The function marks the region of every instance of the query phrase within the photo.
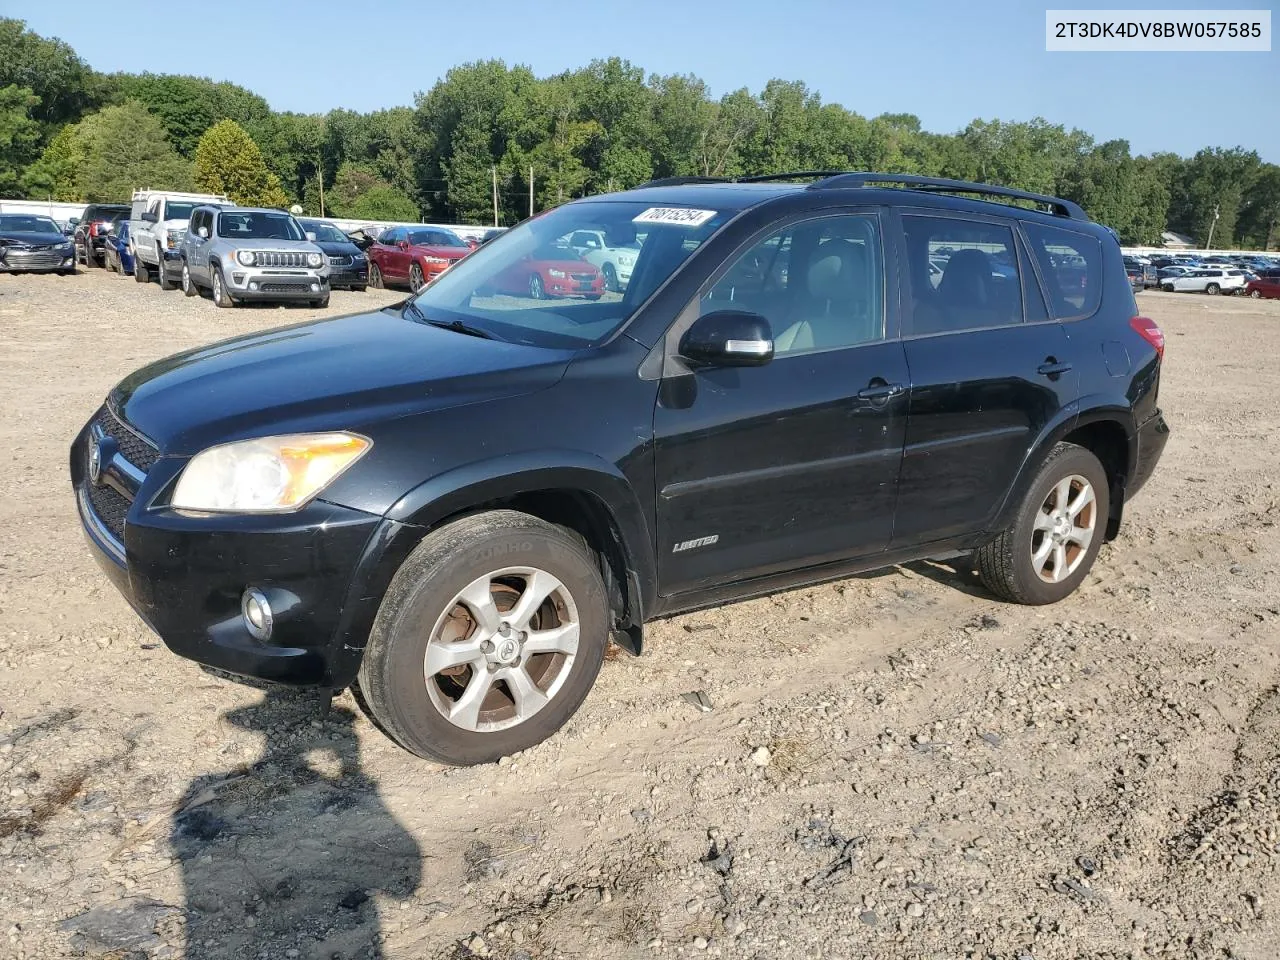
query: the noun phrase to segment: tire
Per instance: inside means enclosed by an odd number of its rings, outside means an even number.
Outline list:
[[[1256,289],[1249,292],[1250,297],[1254,299],[1261,299],[1261,292]]]
[[[157,277],[161,290],[168,291],[175,289],[177,285],[169,276],[165,264],[162,251],[157,246],[157,265],[156,269]]]
[[[182,270],[180,284],[184,295],[188,297],[194,297],[198,295],[198,290],[195,283],[190,274],[189,267],[185,258],[182,262]]]
[[[1219,294],[1221,287],[1216,283],[1209,283],[1205,289],[1205,293],[1211,296],[1215,296]]]
[[[61,276],[75,276],[77,272],[77,267],[74,263],[70,268],[61,269],[56,272]]]
[[[418,293],[425,285],[425,280],[421,268],[418,264],[413,264],[410,269],[409,276],[409,286],[412,293]]]
[[[1162,291],[1171,293],[1175,291],[1175,287],[1171,284],[1167,284],[1162,287]]]
[[[384,280],[380,268],[372,262],[369,267],[368,280],[368,286],[374,289],[384,289]]]
[[[1105,538],[1109,512],[1109,487],[1106,471],[1093,452],[1074,444],[1060,443],[1049,453],[1022,501],[1011,525],[993,540],[976,550],[975,558],[982,582],[997,596],[1010,602],[1032,605],[1055,603],[1073,592],[1089,572]],[[1061,519],[1063,492],[1068,505],[1083,493],[1087,484],[1093,499],[1082,504],[1073,520]],[[1089,533],[1086,542],[1080,544],[1087,526]],[[1067,534],[1064,541],[1055,540],[1056,534]],[[1036,550],[1045,556],[1037,564]]]
[[[588,294],[583,296],[585,300],[591,302],[600,301],[602,294]]]
[[[402,564],[382,601],[357,678],[358,690],[375,722],[404,748],[421,757],[452,765],[482,764],[533,746],[559,730],[578,709],[598,675],[608,639],[609,609],[597,559],[578,535],[521,512],[498,510],[465,517],[429,533]],[[482,628],[477,610],[487,609],[491,624],[506,623],[504,614],[515,611],[535,578],[547,596],[532,615],[514,621],[516,632],[508,635]],[[518,637],[541,632],[548,650],[530,655]],[[566,637],[554,642],[551,636],[576,623],[577,641]],[[429,649],[439,666],[425,678]],[[481,605],[461,601],[468,591]],[[442,648],[456,651],[454,657],[438,656]]]
[[[139,258],[135,251],[134,264],[134,277],[136,282],[145,284],[149,282],[149,270],[147,265]]]
[[[612,263],[606,262],[603,266],[602,270],[606,291],[616,292],[620,290],[616,270]]]
[[[366,290],[366,285],[361,284],[350,287],[351,292],[360,293],[364,293]]]
[[[212,289],[212,296],[215,306],[221,308],[235,307],[235,302],[227,291],[220,266],[214,266],[211,283]]]
[[[110,251],[104,252],[104,257],[103,268],[109,273],[113,273],[117,272],[116,268],[113,263]]]
[[[529,294],[532,299],[539,300],[546,299],[545,289],[540,274],[535,273],[530,276],[529,283]]]
[[[323,309],[329,307],[330,297],[327,293],[324,297],[315,300],[310,303],[315,308]]]

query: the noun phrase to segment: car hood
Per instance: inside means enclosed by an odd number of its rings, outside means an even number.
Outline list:
[[[583,260],[537,260],[532,262],[532,266],[537,269],[542,270],[554,269],[566,272],[597,272],[595,265]]]
[[[110,394],[110,403],[128,424],[157,443],[163,454],[191,455],[210,445],[257,436],[315,430],[359,429],[383,420],[482,401],[524,395],[557,383],[574,353],[483,339],[405,319],[397,310],[386,310],[304,323],[231,339],[171,356],[140,369],[120,383]]]
[[[308,253],[319,252],[320,248],[316,243],[305,240],[273,239],[269,238],[247,238],[243,239],[232,236],[227,237],[217,236],[218,242],[232,247],[236,250],[289,251]]]
[[[414,245],[410,247],[411,254],[436,257],[445,259],[458,260],[463,258],[472,252],[470,248],[448,247],[443,247],[427,245]]]
[[[60,233],[17,231],[0,232],[0,242],[38,245],[53,244],[60,244],[69,242],[70,238]]]
[[[352,256],[361,254],[362,252],[355,244],[348,241],[323,241],[317,240],[312,243],[318,247],[328,256]]]

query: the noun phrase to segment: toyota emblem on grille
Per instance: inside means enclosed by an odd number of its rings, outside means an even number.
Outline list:
[[[96,485],[100,482],[102,466],[102,456],[101,445],[99,439],[95,437],[90,440],[88,459],[88,472],[90,481]]]

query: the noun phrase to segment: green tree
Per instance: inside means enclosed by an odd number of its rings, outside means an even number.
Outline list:
[[[356,219],[400,221],[416,222],[419,217],[417,206],[409,197],[390,185],[382,183],[372,187],[358,198],[345,216]]]
[[[1207,148],[1201,150],[1183,165],[1181,178],[1173,185],[1169,219],[1174,230],[1191,235],[1199,246],[1211,243],[1220,249],[1234,245],[1237,220],[1248,190],[1261,171],[1261,161],[1256,153],[1236,147],[1231,149]]]
[[[161,123],[139,103],[128,101],[123,104],[106,108],[88,117],[77,125],[75,136],[83,158],[75,177],[80,197],[89,202],[122,201],[130,198],[133,190],[142,187],[178,190],[189,189],[191,182],[191,165],[176,154],[169,143]]]
[[[10,85],[0,88],[0,195],[13,195],[20,190],[21,173],[39,153],[40,125],[30,117],[31,109],[38,104],[38,100],[29,88]]]
[[[232,119],[243,125],[266,122],[271,116],[270,107],[263,98],[238,85],[193,76],[144,74],[114,74],[110,78],[119,99],[133,99],[142,103],[161,120],[172,144],[182,156],[193,158],[199,140],[208,129],[223,119]]]
[[[1280,241],[1280,167],[1275,164],[1265,164],[1255,179],[1246,199],[1239,218],[1239,234],[1242,245],[1269,250]]]
[[[48,143],[38,160],[26,169],[22,176],[22,186],[24,194],[33,199],[51,199],[64,202],[83,201],[77,181],[77,175],[84,160],[83,148],[78,138],[76,125],[66,125]]]
[[[213,126],[201,137],[195,152],[195,182],[200,189],[226,195],[237,203],[252,206],[283,207],[289,204],[278,177],[268,169],[258,146],[243,128],[233,120],[223,120]]]
[[[66,123],[78,121],[84,112],[100,103],[102,85],[98,78],[69,45],[58,39],[47,39],[26,29],[24,21],[11,18],[0,18],[0,88],[14,85],[31,90],[39,102],[32,109],[32,117],[49,129],[54,129]]]
[[[1168,189],[1154,176],[1154,167],[1130,157],[1128,141],[1116,140],[1102,144],[1080,158],[1078,162],[1063,178],[1060,194],[1081,204],[1092,219],[1116,229],[1122,243],[1147,245],[1158,244],[1166,221],[1169,199]]]

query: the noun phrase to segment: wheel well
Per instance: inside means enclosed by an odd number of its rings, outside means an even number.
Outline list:
[[[462,516],[494,509],[512,509],[576,531],[598,556],[610,606],[615,641],[636,656],[640,654],[642,617],[639,597],[633,588],[620,530],[607,506],[595,495],[585,491],[572,489],[547,489],[527,492],[474,505],[461,512],[442,519],[432,526],[439,528]]]
[[[1118,421],[1108,420],[1086,424],[1062,438],[1064,442],[1075,444],[1091,451],[1099,460],[1107,473],[1110,497],[1110,510],[1106,531],[1106,540],[1113,540],[1118,533],[1123,509],[1129,459],[1129,440],[1124,428]]]

